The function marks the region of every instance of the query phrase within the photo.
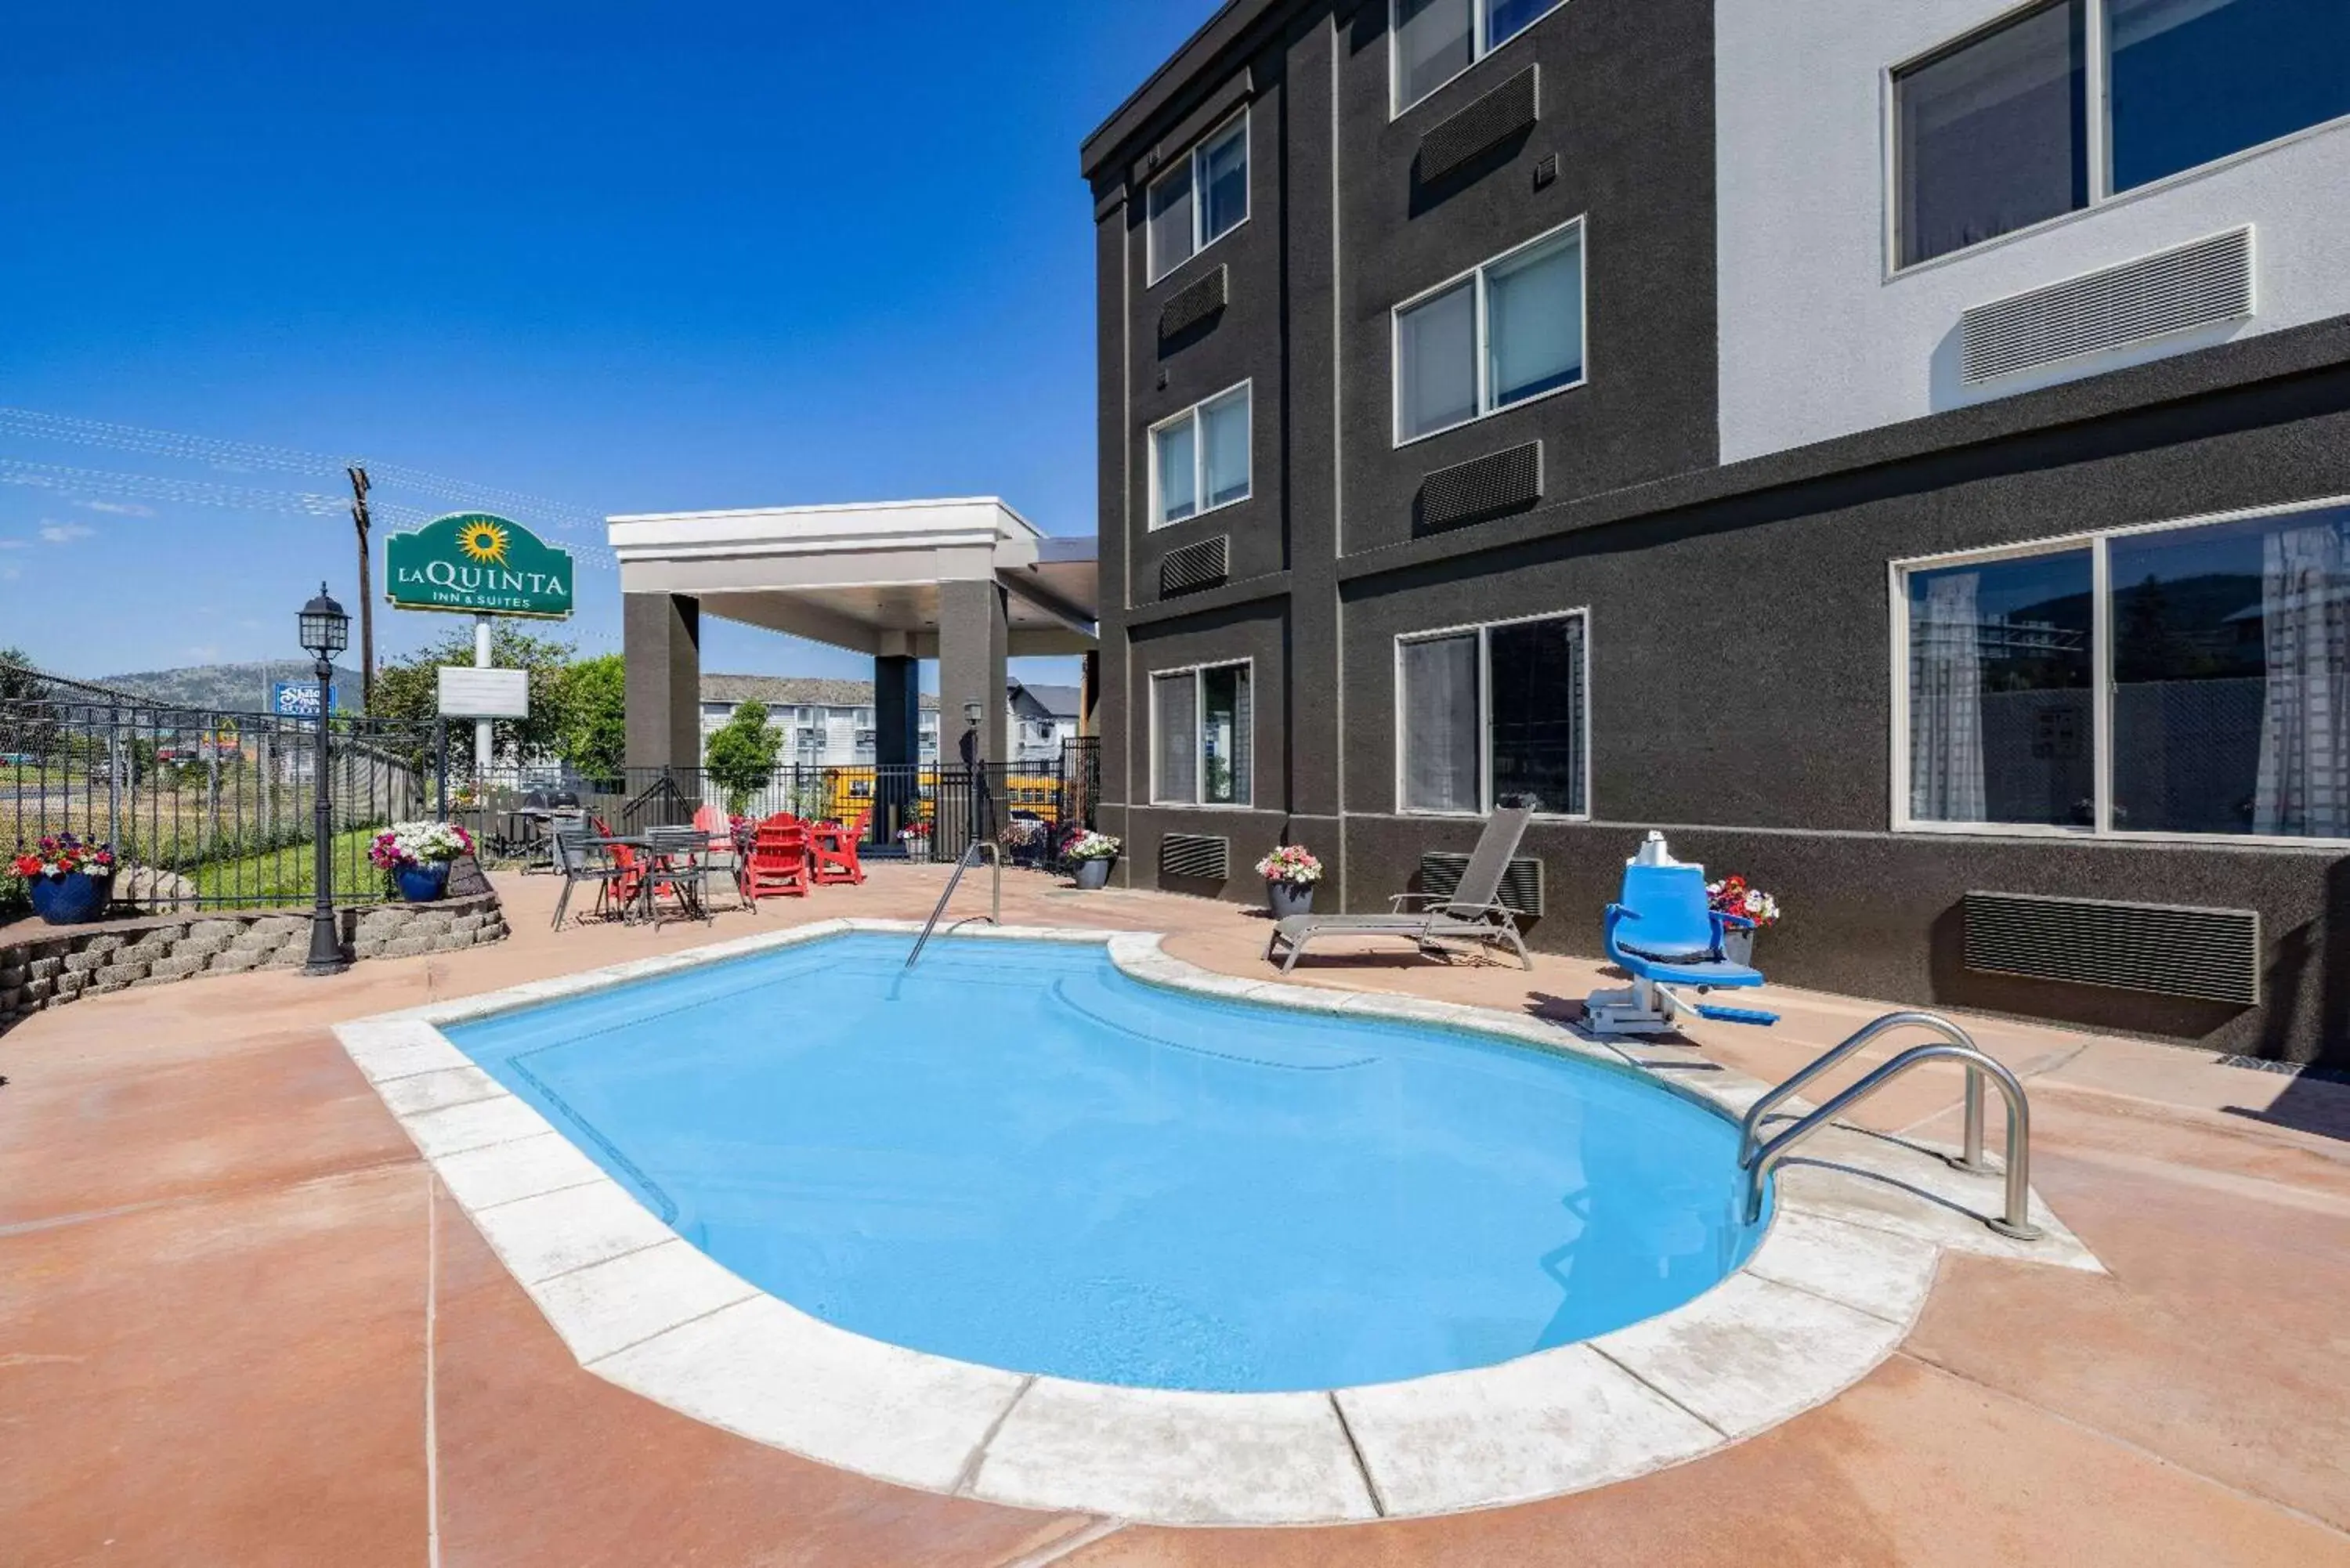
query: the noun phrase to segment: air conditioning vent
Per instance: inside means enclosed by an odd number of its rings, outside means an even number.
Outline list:
[[[1229,877],[1229,841],[1226,837],[1169,833],[1161,837],[1159,847],[1159,873],[1161,877],[1224,880]]]
[[[1159,336],[1162,341],[1175,338],[1221,313],[1228,304],[1229,275],[1227,266],[1221,265],[1170,296],[1163,306],[1159,325]]]
[[[2249,317],[2254,310],[2252,230],[2248,226],[2068,280],[1973,307],[1961,316],[1961,375],[1970,385],[2146,342],[2167,335]]]
[[[1971,970],[2204,1000],[2248,1007],[2259,1003],[2261,957],[2260,920],[2256,911],[2167,906],[1975,891],[1963,898],[1964,962]]]
[[[1433,532],[1484,521],[1527,508],[1540,500],[1543,489],[1542,443],[1538,441],[1430,472],[1424,477],[1415,505],[1415,525],[1419,532]]]
[[[1509,862],[1502,880],[1497,901],[1517,914],[1533,919],[1544,914],[1544,879],[1542,860],[1533,857],[1515,857]],[[1419,861],[1419,891],[1446,898],[1455,892],[1470,861],[1467,855],[1445,852],[1425,852]]]
[[[1160,562],[1160,597],[1165,599],[1222,585],[1229,576],[1229,535],[1218,535],[1170,552]]]
[[[1416,179],[1423,184],[1437,182],[1538,120],[1538,67],[1529,66],[1430,129],[1422,138],[1415,167]]]

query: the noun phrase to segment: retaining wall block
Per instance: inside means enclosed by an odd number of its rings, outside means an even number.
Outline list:
[[[88,948],[67,955],[62,961],[64,973],[78,975],[103,967],[110,961],[112,954]]]
[[[200,972],[203,970],[210,955],[203,952],[181,952],[154,962],[151,967],[150,977],[176,980]]]
[[[100,968],[94,972],[93,981],[102,989],[119,989],[135,980],[145,977],[150,966],[145,961],[125,961]]]
[[[52,980],[64,970],[64,957],[37,957],[26,966],[28,980],[34,981],[44,981]]]

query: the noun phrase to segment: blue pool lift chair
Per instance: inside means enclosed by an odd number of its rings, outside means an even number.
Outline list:
[[[1730,960],[1723,952],[1723,935],[1731,929],[1751,929],[1752,921],[1711,909],[1702,867],[1671,862],[1660,836],[1653,834],[1638,857],[1627,865],[1619,899],[1607,909],[1603,945],[1609,958],[1633,977],[1630,988],[1596,991],[1586,1000],[1585,1027],[1599,1036],[1671,1033],[1677,1013],[1683,1009],[1717,1021],[1770,1025],[1778,1020],[1775,1013],[1684,1001],[1673,988],[1688,986],[1700,994],[1714,989],[1742,989],[1762,985],[1764,976],[1751,965]]]

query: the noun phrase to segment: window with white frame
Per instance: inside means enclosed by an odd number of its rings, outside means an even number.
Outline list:
[[[1582,220],[1577,220],[1409,300],[1394,310],[1396,443],[1402,444],[1584,382],[1585,289]]]
[[[1393,113],[1402,113],[1465,71],[1474,61],[1519,36],[1564,0],[1392,0],[1390,36]]]
[[[1894,70],[1896,262],[1906,266],[1948,254],[2350,114],[2350,6],[2340,0],[2050,0]]]
[[[1170,170],[1149,186],[1147,200],[1147,242],[1149,280],[1154,283],[1244,221],[1249,213],[1249,135],[1246,110],[1202,140]]]
[[[1399,805],[1401,811],[1484,815],[1498,805],[1523,805],[1543,814],[1587,815],[1588,721],[1586,617],[1579,612],[1406,636],[1398,639]]]
[[[1251,384],[1246,381],[1150,428],[1151,508],[1149,525],[1156,529],[1248,498],[1251,493]]]
[[[1906,826],[2350,840],[2350,503],[2121,530],[1970,556],[1906,564],[1896,572],[1902,774],[1896,817]]]
[[[1156,673],[1151,678],[1152,798],[1155,804],[1247,806],[1252,801],[1253,722],[1250,665],[1239,662]]]

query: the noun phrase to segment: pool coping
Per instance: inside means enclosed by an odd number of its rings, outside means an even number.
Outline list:
[[[910,921],[833,919],[336,1025],[335,1034],[477,1228],[588,1371],[670,1407],[751,1439],[897,1484],[1013,1505],[1172,1525],[1322,1524],[1457,1512],[1576,1492],[1681,1463],[1763,1431],[1832,1398],[1890,1355],[1917,1320],[1945,1251],[2104,1271],[2034,1193],[2042,1242],[2001,1239],[1978,1221],[1999,1210],[1999,1179],[1954,1171],[1930,1145],[1835,1127],[1780,1168],[1771,1225],[1742,1267],[1689,1303],[1607,1334],[1480,1368],[1304,1394],[1208,1393],[1105,1386],[987,1367],[877,1341],[818,1320],[741,1279],[680,1237],[538,1112],[471,1062],[441,1027],[853,932],[912,934]],[[1432,1025],[1586,1060],[1648,1081],[1736,1122],[1767,1085],[1672,1053],[1598,1044],[1533,1016],[1398,995],[1240,979],[1166,954],[1159,932],[993,926],[933,940],[1011,939],[1102,945],[1119,971],[1141,983],[1227,1000]]]

